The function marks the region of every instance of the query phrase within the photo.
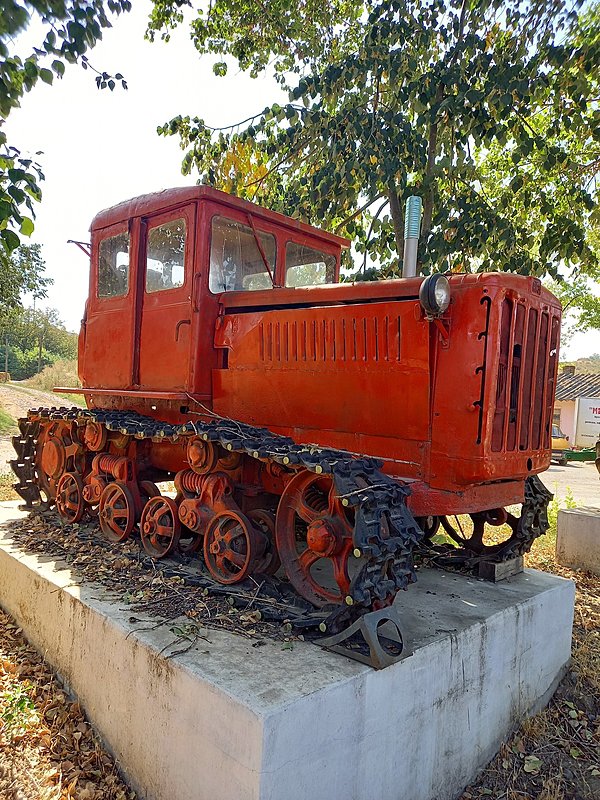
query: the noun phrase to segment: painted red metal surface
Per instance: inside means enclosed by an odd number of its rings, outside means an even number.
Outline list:
[[[450,275],[451,304],[440,320],[427,320],[417,298],[422,278],[296,288],[284,286],[287,244],[316,249],[336,258],[335,278],[339,276],[339,256],[348,241],[206,187],[191,187],[140,197],[98,214],[92,224],[92,262],[89,299],[80,337],[80,373],[89,406],[132,410],[174,423],[207,411],[269,428],[297,440],[382,457],[389,473],[414,482],[410,503],[418,515],[476,511],[522,501],[524,477],[547,468],[550,457],[550,423],[556,376],[560,307],[557,300],[534,278],[502,274]],[[250,214],[255,233],[273,237],[277,253],[272,276],[276,288],[212,293],[209,284],[211,225],[216,216],[247,227]],[[182,220],[186,231],[184,277],[167,291],[149,291],[148,247],[152,230]],[[99,255],[106,239],[129,233],[129,279],[126,294],[102,298],[98,293]],[[152,448],[153,466],[174,472],[188,467],[185,451],[165,443]]]

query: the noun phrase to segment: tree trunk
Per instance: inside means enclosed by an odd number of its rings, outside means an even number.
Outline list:
[[[433,182],[429,186],[424,198],[423,207],[422,232],[425,241],[431,229],[435,190]],[[438,125],[436,122],[431,125],[429,135],[426,174],[427,179],[432,179],[437,147]]]
[[[38,338],[38,373],[41,372],[42,368],[41,366],[42,362],[42,356],[43,338],[43,334],[40,334]]]
[[[8,332],[5,332],[5,339],[4,343],[5,347],[4,359],[5,365],[5,372],[7,376],[8,374]]]
[[[389,179],[388,186],[388,196],[392,219],[397,250],[399,261],[401,261],[403,257],[404,242],[402,212],[398,198],[397,188],[394,177]]]

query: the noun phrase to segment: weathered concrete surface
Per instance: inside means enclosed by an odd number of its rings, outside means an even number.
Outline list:
[[[573,582],[530,570],[497,585],[437,571],[421,571],[418,583],[399,598],[405,621],[403,634],[414,654],[380,673],[301,641],[290,651],[273,642],[254,649],[251,642],[226,633],[209,631],[194,652],[169,660],[157,654],[174,639],[168,629],[136,630],[122,604],[109,601],[99,587],[76,585],[68,568],[51,560],[23,555],[11,543],[6,529],[0,548],[0,604],[16,618],[30,640],[66,679],[134,786],[149,800],[418,800],[444,800],[455,797],[491,757],[519,719],[546,703],[569,659],[574,595]]]
[[[556,557],[559,564],[573,568],[587,570],[600,576],[600,508],[583,507],[581,508],[559,510],[557,525]]]

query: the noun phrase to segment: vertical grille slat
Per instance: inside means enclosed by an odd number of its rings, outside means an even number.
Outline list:
[[[535,389],[533,411],[532,446],[535,450],[540,449],[544,407],[545,378],[547,363],[548,341],[548,314],[544,312],[541,316],[540,327],[540,332],[537,347],[538,354],[535,372]]]
[[[511,299],[505,298],[502,304],[500,338],[500,347],[496,394],[496,405],[493,424],[492,437],[492,451],[499,452],[503,449],[504,426],[506,411],[507,385],[509,361],[509,348],[511,337],[511,324],[513,305]]]
[[[541,309],[521,299],[517,301],[504,296],[499,313],[500,321],[498,363],[494,411],[491,434],[491,450],[496,453],[522,451],[532,451],[550,448],[550,432],[557,368],[557,352],[560,329],[560,317],[546,307]]]
[[[379,317],[377,312],[348,318],[311,317],[299,320],[277,320],[261,321],[258,326],[258,345],[261,362],[273,365],[290,365],[301,362],[324,364],[349,361],[362,362],[371,365],[394,361],[398,363],[402,362],[401,329],[401,315]]]
[[[544,447],[547,448],[551,446],[551,428],[553,413],[553,401],[555,392],[558,357],[558,348],[560,332],[560,321],[556,316],[552,316],[551,330],[549,350],[547,388],[545,415],[544,442]]]
[[[519,303],[515,306],[513,339],[511,345],[512,360],[510,378],[509,404],[506,425],[507,430],[505,439],[507,451],[515,451],[517,444],[517,433],[522,406],[520,401],[522,393],[522,367],[525,309],[523,304]]]
[[[537,309],[529,308],[525,352],[525,360],[523,370],[524,379],[523,383],[522,406],[522,413],[520,430],[519,445],[519,450],[525,450],[529,448],[530,438],[529,430],[530,428],[531,404],[533,381],[533,371],[536,348],[537,320],[538,314]]]

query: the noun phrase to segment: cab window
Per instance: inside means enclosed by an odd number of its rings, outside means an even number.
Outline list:
[[[186,229],[185,219],[180,218],[152,228],[148,231],[146,258],[146,292],[156,292],[181,287],[185,281],[185,251]]]
[[[272,288],[272,281],[255,238],[258,238],[272,274],[275,274],[276,254],[276,244],[274,235],[257,231],[256,236],[251,228],[238,222],[217,215],[212,221],[209,282],[210,292],[217,293],[225,291],[248,291]]]
[[[98,269],[98,283],[97,292],[99,298],[106,298],[123,296],[127,294],[129,286],[129,235],[126,231],[106,238],[101,241],[99,246]]]
[[[286,268],[285,285],[291,287],[297,287],[323,284],[335,282],[335,272],[336,260],[335,256],[317,250],[294,242],[289,242],[286,246]]]

